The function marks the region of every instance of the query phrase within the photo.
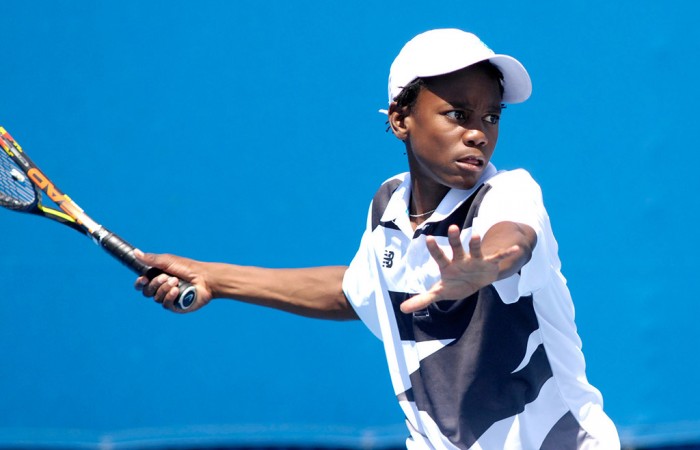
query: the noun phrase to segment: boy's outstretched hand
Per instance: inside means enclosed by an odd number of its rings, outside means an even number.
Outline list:
[[[196,261],[168,254],[147,254],[137,249],[133,252],[137,258],[150,266],[160,269],[166,273],[157,276],[150,280],[144,276],[139,277],[135,283],[135,288],[143,293],[144,297],[152,297],[156,302],[161,304],[164,308],[177,313],[186,313],[195,311],[206,305],[212,298],[212,293],[205,280],[202,264]],[[178,284],[180,280],[186,281],[194,285],[197,291],[197,298],[194,304],[186,310],[179,309],[174,303],[179,294]]]
[[[481,247],[482,241],[480,236],[474,234],[469,243],[469,254],[465,250],[460,239],[460,228],[456,225],[451,225],[448,230],[448,240],[453,252],[452,260],[439,248],[434,237],[429,235],[426,239],[427,248],[440,269],[441,279],[427,292],[414,296],[402,303],[400,307],[402,312],[409,313],[423,309],[432,303],[442,300],[456,300],[465,298],[497,280],[501,271],[499,263],[507,258],[522,253],[521,246],[515,245],[501,249],[489,255],[483,256]]]

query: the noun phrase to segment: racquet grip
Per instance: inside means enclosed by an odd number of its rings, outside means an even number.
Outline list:
[[[147,265],[135,257],[134,252],[135,248],[130,244],[115,234],[103,228],[102,228],[93,234],[93,236],[99,244],[102,247],[109,253],[139,275],[143,275],[150,279],[152,279],[165,272],[160,269]],[[191,307],[195,302],[197,295],[196,288],[188,282],[180,281],[178,287],[180,292],[174,304],[179,308],[185,310]]]

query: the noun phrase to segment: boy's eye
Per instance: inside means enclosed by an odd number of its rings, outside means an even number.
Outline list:
[[[450,111],[445,114],[448,117],[454,120],[461,121],[465,119],[466,115],[463,111],[459,111],[455,110],[456,111]]]
[[[500,119],[500,116],[495,114],[489,114],[484,117],[484,121],[485,121],[490,124],[492,124],[494,125],[498,123]]]
[[[464,111],[460,110],[455,110],[444,113],[446,114],[444,115],[453,120],[461,122],[468,119],[468,113]],[[488,114],[483,117],[484,121],[488,123],[493,125],[498,124],[500,119],[500,115],[496,114]]]

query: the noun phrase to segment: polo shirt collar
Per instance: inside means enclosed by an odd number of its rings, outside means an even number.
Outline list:
[[[408,213],[409,208],[411,179],[410,173],[406,172],[402,182],[394,192],[388,203],[384,213],[381,218],[381,222],[393,222],[401,228],[407,227],[406,231],[410,230],[412,234]],[[438,206],[436,210],[421,226],[425,224],[442,220],[448,216],[466,199],[485,182],[497,173],[495,166],[489,162],[481,177],[474,187],[468,190],[454,189],[450,189]]]

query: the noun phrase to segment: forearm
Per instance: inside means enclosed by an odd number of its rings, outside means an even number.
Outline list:
[[[499,269],[498,280],[506,278],[518,272],[530,259],[533,251],[537,243],[537,237],[535,231],[529,226],[524,224],[512,222],[500,222],[491,227],[482,239],[482,250],[485,255],[491,254],[501,250],[509,248],[515,245],[519,246],[519,251],[505,258],[499,262]]]
[[[240,300],[249,303],[273,308],[308,317],[338,320],[350,320],[358,318],[342,292],[342,282],[346,267],[342,266],[333,266],[297,269],[273,269],[217,263],[207,263],[207,283],[210,287],[214,298],[224,298]]]

